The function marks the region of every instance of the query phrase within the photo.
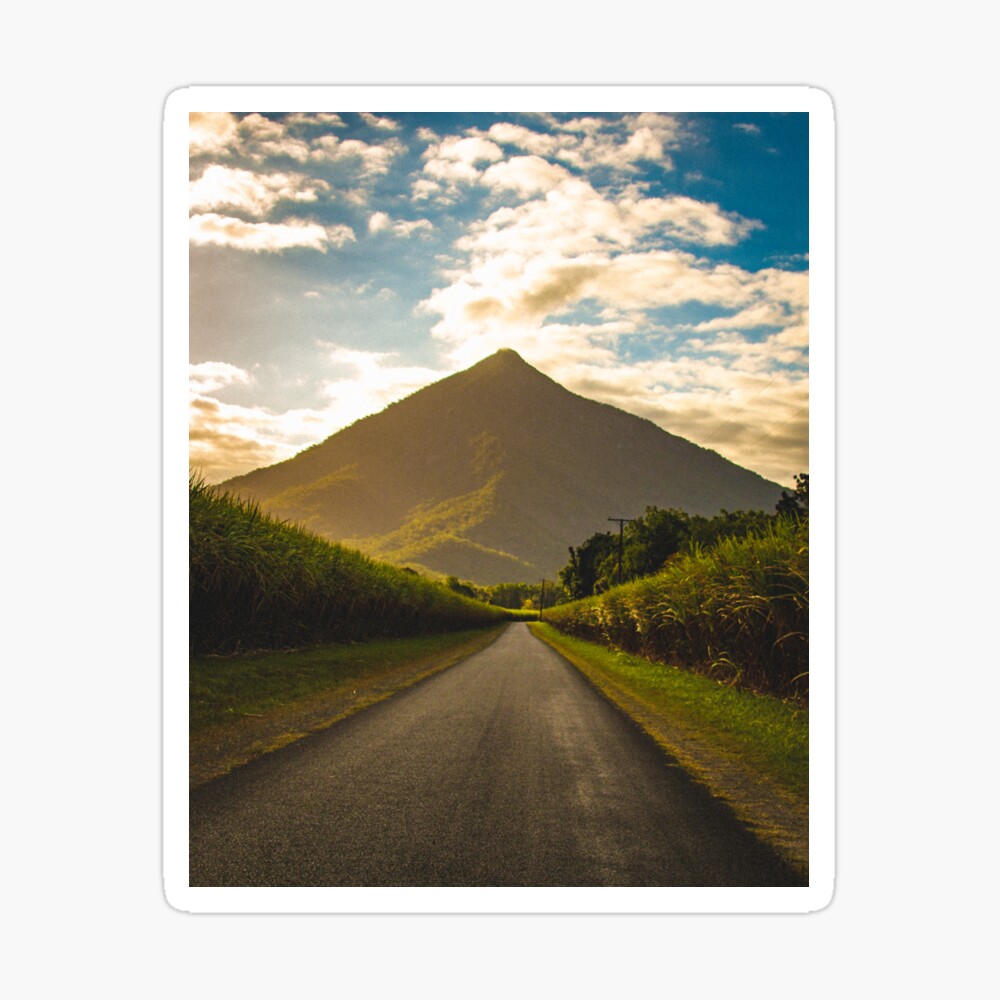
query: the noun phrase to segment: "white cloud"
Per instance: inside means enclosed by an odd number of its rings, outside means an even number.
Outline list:
[[[550,114],[541,114],[542,119],[549,127],[555,131],[584,134],[591,137],[601,132],[614,128],[613,120],[590,116],[565,120],[561,120]]]
[[[730,315],[724,315],[692,325],[691,330],[697,333],[707,333],[717,331],[727,331],[760,327],[781,327],[786,325],[790,318],[790,305],[787,300],[768,299],[756,302],[748,307]]]
[[[776,366],[788,366],[805,362],[808,343],[806,326],[792,326],[761,340],[753,340],[735,331],[725,331],[706,341],[699,338],[693,338],[685,341],[685,348],[694,352],[716,357],[720,355],[734,359],[738,362],[738,370],[748,373],[757,373],[774,370]]]
[[[681,121],[673,115],[651,112],[643,112],[638,114],[625,116],[626,123],[637,128],[649,129],[665,146],[675,147],[680,145],[685,136]]]
[[[356,240],[355,234],[353,230],[350,226],[343,224],[338,224],[325,227],[326,239],[328,243],[338,248]]]
[[[457,160],[440,158],[429,161],[424,168],[425,173],[439,182],[443,182],[446,186],[464,182],[473,183],[478,180],[480,172],[472,164]]]
[[[379,211],[372,214],[369,220],[368,227],[370,232],[377,233],[391,228],[391,220],[387,213]]]
[[[397,138],[393,137],[380,144],[371,144],[355,139],[343,140],[333,135],[323,135],[314,140],[308,154],[310,159],[317,162],[354,162],[366,175],[385,175],[389,170],[393,159],[405,151],[405,147]]]
[[[673,162],[667,151],[679,145],[682,133],[680,122],[672,116],[654,113],[624,115],[620,120],[586,117],[561,122],[549,115],[547,120],[550,126],[563,134],[559,149],[553,156],[582,170],[604,167],[619,171],[633,171],[640,162],[655,162],[664,169],[673,170]]]
[[[621,247],[630,245],[635,235],[629,228],[629,221],[612,201],[601,196],[583,179],[568,177],[547,192],[544,198],[498,209],[486,219],[470,226],[467,235],[459,243],[459,248],[479,254],[490,253],[553,253],[576,254],[596,250],[608,241]]]
[[[308,159],[310,151],[309,146],[305,141],[291,135],[285,125],[279,122],[255,113],[243,118],[239,125],[243,152],[256,161],[276,157],[288,157],[299,162],[304,162]]]
[[[502,150],[493,142],[479,137],[464,137],[452,136],[425,152],[424,157],[430,161],[437,160],[445,160],[472,166],[479,163],[496,161],[503,158]]]
[[[322,126],[328,129],[346,127],[339,115],[327,113],[290,115],[281,121],[254,112],[238,120],[234,115],[226,113],[192,116],[191,135],[192,152],[208,152],[238,154],[259,163],[272,158],[289,158],[299,163],[316,162],[353,161],[366,174],[384,174],[390,169],[391,161],[406,149],[397,137],[391,137],[380,143],[373,144],[357,139],[342,139],[330,131],[312,138],[302,137],[304,128]],[[376,119],[372,123],[381,130],[396,129],[395,124],[386,119]]]
[[[492,163],[503,158],[502,149],[495,143],[479,136],[450,136],[440,142],[432,144],[422,155],[426,161],[423,168],[424,178],[414,184],[414,196],[418,198],[436,197],[451,198],[461,184],[475,183],[481,175],[480,164]]]
[[[443,195],[444,187],[436,181],[421,177],[414,180],[411,190],[413,199],[419,201],[424,201],[432,199],[448,202],[450,199]]]
[[[749,123],[735,123],[732,127],[737,130],[742,131],[747,134],[758,135],[762,133],[760,127],[755,124]]]
[[[223,152],[238,141],[238,122],[233,114],[226,112],[192,112],[189,116],[189,146],[191,155]]]
[[[279,201],[316,202],[320,192],[329,191],[329,186],[325,181],[296,173],[257,174],[250,171],[214,164],[207,167],[201,176],[189,184],[190,204],[191,209],[236,208],[260,217],[266,215]]]
[[[754,276],[727,265],[712,266],[700,263],[693,256],[670,251],[651,251],[646,253],[611,255],[594,253],[568,258],[557,254],[526,257],[514,254],[490,256],[468,272],[457,276],[449,286],[435,290],[422,305],[422,310],[442,316],[433,334],[448,342],[461,343],[471,335],[486,331],[537,330],[541,325],[576,309],[586,300],[613,316],[695,302],[733,311],[748,305],[764,294]]]
[[[429,231],[434,229],[433,225],[428,219],[408,220],[392,220],[386,212],[378,211],[371,215],[368,225],[369,231],[374,234],[385,231],[390,231],[399,236],[407,237],[418,231]]]
[[[223,362],[204,362],[189,365],[189,385],[192,392],[199,393],[213,392],[232,385],[248,385],[253,381],[253,377],[242,368]]]
[[[370,126],[377,129],[387,131],[398,131],[400,127],[398,123],[390,119],[383,117],[379,117],[371,113],[361,111],[360,115],[363,120]]]
[[[290,219],[280,224],[259,222],[253,223],[212,213],[191,216],[189,227],[190,242],[200,245],[216,245],[257,252],[276,252],[295,247],[305,247],[325,252],[327,244],[341,245],[354,239],[353,231],[347,226],[325,227],[316,223]]]
[[[655,162],[664,169],[673,169],[673,162],[667,151],[679,146],[682,135],[681,123],[672,116],[654,113],[624,115],[619,119],[585,117],[561,121],[551,115],[538,115],[549,126],[550,132],[539,132],[514,123],[502,122],[492,125],[485,135],[499,143],[518,148],[539,156],[569,164],[583,171],[603,166],[618,171],[633,171],[641,161]]]
[[[702,202],[683,196],[673,196],[665,198],[648,198],[620,203],[620,210],[645,230],[654,231],[666,237],[704,246],[731,246],[746,238],[752,231],[764,228],[759,221],[746,219],[735,213],[723,211],[717,204]]]
[[[492,165],[482,174],[481,182],[485,185],[493,188],[511,190],[526,196],[551,190],[572,177],[566,169],[535,155],[515,157]]]
[[[609,248],[629,249],[652,237],[705,246],[734,245],[762,224],[722,210],[718,205],[679,196],[646,199],[629,190],[620,198],[597,192],[590,184],[536,158],[517,158],[491,167],[483,174],[483,181],[515,189],[525,195],[533,185],[538,191],[548,184],[544,197],[498,209],[486,219],[472,225],[458,246],[479,255],[490,253],[558,253],[575,255]]]
[[[341,128],[346,127],[346,124],[338,114],[325,112],[317,113],[295,113],[287,116],[284,123],[288,126],[311,126],[318,125],[326,127]]]
[[[327,425],[321,414],[307,410],[292,410],[277,414],[261,408],[227,404],[208,396],[196,395],[191,398],[189,412],[189,465],[203,474],[209,482],[217,482],[288,458],[309,445],[327,436]]]
[[[397,220],[393,225],[394,230],[398,235],[406,237],[411,235],[415,232],[429,232],[434,230],[434,226],[428,219],[418,219],[414,220]]]
[[[530,153],[545,157],[554,156],[558,151],[563,140],[558,136],[534,131],[522,126],[509,123],[497,123],[492,125],[486,134],[490,139],[505,145],[513,145]]]

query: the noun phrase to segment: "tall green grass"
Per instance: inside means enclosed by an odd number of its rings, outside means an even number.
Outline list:
[[[706,549],[696,548],[687,555],[673,557],[661,573],[611,590],[599,596],[547,609],[545,619],[561,631],[666,664],[686,667],[739,687],[803,698],[808,696],[808,521],[779,517],[757,532],[744,538],[727,538]]]
[[[467,629],[504,620],[505,612],[458,595],[447,588],[408,571],[375,562],[360,553],[323,540],[302,529],[263,514],[258,505],[207,485],[202,478],[193,475],[189,482],[189,600],[190,646],[191,655],[298,647],[323,642],[355,641]]]

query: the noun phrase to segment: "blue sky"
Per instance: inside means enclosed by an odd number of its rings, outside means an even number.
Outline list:
[[[398,113],[193,113],[190,122],[190,329],[191,463],[214,482],[282,459],[400,398],[506,346],[574,392],[626,409],[786,485],[808,465],[808,114]]]

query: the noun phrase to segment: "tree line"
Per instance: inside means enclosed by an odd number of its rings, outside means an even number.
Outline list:
[[[541,580],[537,583],[519,582],[506,582],[488,586],[481,586],[450,576],[445,579],[446,586],[460,594],[500,608],[518,610],[534,610],[551,607],[570,599],[568,594],[560,584],[554,581],[545,581],[544,590]]]
[[[569,563],[559,572],[559,582],[570,601],[599,594],[619,584],[651,575],[662,570],[672,557],[711,547],[724,538],[742,538],[765,529],[776,518],[808,519],[808,473],[795,476],[796,486],[794,492],[783,491],[773,514],[762,511],[722,511],[714,517],[689,514],[681,510],[647,507],[644,515],[624,524],[621,531],[595,533],[578,546],[569,548]]]

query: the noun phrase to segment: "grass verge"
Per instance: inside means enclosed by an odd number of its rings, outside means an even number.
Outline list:
[[[692,776],[729,805],[739,819],[761,839],[770,844],[801,874],[808,876],[808,711],[772,697],[726,687],[708,678],[677,668],[672,668],[565,635],[545,623],[531,623],[531,631],[571,662],[594,686],[635,721]]]
[[[489,645],[506,626],[355,644],[330,644],[294,651],[223,657],[209,656],[191,658],[189,670],[189,787],[195,788],[259,756],[302,738],[455,664]]]

